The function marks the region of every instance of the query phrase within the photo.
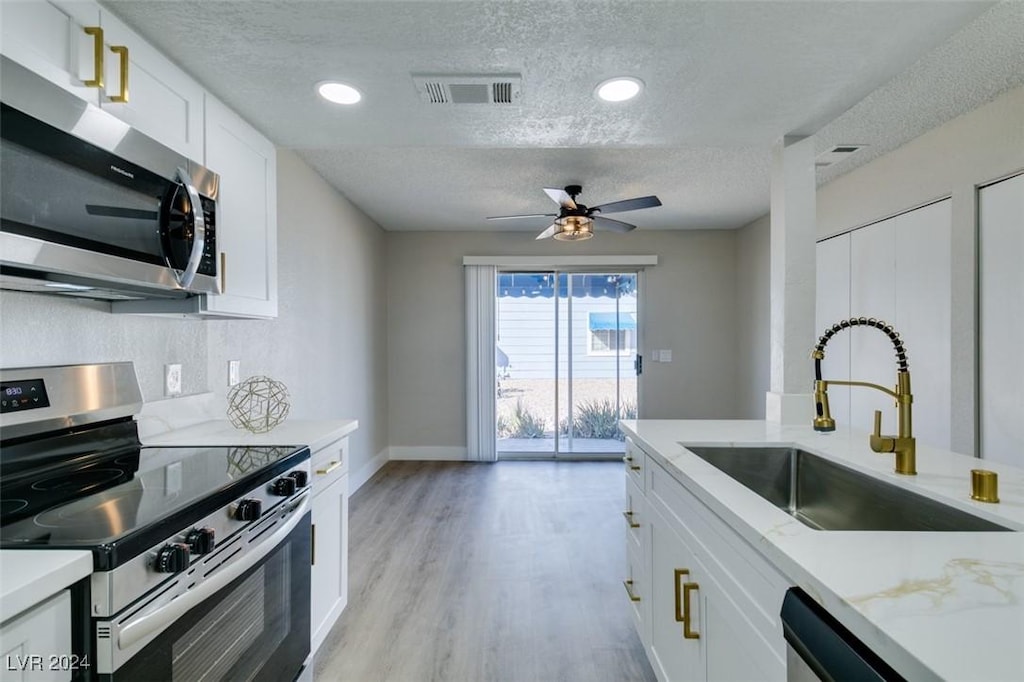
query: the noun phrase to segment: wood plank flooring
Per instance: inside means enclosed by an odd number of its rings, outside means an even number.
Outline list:
[[[655,678],[633,626],[621,582],[625,570],[624,477],[621,462],[552,462],[520,461],[491,464],[431,462],[390,462],[354,495],[350,504],[350,571],[348,607],[315,657],[316,680],[346,682],[653,682]]]

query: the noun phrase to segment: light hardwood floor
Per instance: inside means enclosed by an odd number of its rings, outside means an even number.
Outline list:
[[[390,462],[352,497],[350,509],[350,587],[348,607],[319,651],[315,663],[316,680],[347,682],[624,682],[656,680],[633,626],[621,581],[625,569],[624,476],[621,462],[548,462],[522,461],[491,464],[428,462]]]

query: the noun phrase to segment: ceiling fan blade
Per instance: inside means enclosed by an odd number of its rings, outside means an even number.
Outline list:
[[[657,196],[651,195],[652,196],[641,197],[613,202],[589,208],[591,212],[611,213],[628,211],[660,206],[663,205]]]
[[[564,208],[575,209],[577,208],[576,204],[570,195],[563,189],[544,188],[543,191],[554,201]]]
[[[637,226],[635,225],[612,219],[601,216],[593,216],[592,219],[596,227],[622,233],[628,232],[634,230]]]
[[[500,220],[521,219],[525,219],[545,217],[556,217],[558,214],[524,214],[522,215],[514,215],[500,216],[486,217],[485,220]]]
[[[560,227],[554,223],[536,237],[536,240],[540,240],[552,237]]]

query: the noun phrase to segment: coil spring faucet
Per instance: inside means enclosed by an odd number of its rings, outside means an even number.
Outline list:
[[[840,321],[828,328],[820,338],[812,354],[815,365],[814,393],[816,406],[816,415],[813,421],[814,430],[822,432],[835,431],[835,422],[830,413],[827,391],[829,385],[861,386],[875,389],[893,397],[896,402],[899,433],[895,436],[881,436],[881,411],[875,410],[873,432],[870,438],[870,447],[876,453],[896,453],[895,470],[898,474],[916,475],[916,441],[912,434],[912,395],[906,350],[902,341],[892,326],[874,318],[859,317]],[[855,326],[874,327],[887,335],[894,345],[897,361],[897,383],[894,391],[873,383],[857,381],[823,380],[821,374],[821,361],[825,356],[824,350],[827,343],[836,333]]]

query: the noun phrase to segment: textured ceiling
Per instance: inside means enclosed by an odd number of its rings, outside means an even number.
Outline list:
[[[488,223],[485,215],[549,212],[554,206],[539,188],[583,183],[582,203],[593,204],[656,193],[665,206],[620,216],[647,229],[735,228],[767,212],[771,146],[784,134],[817,134],[819,149],[843,141],[872,145],[844,163],[818,172],[828,180],[1024,82],[1024,3],[965,1],[868,2],[508,1],[233,1],[107,0],[105,4],[282,147],[294,148],[333,185],[388,230],[441,229],[538,231],[547,225],[543,219]],[[418,99],[411,73],[522,73],[524,95],[515,105],[429,105]],[[638,76],[648,85],[638,100],[609,106],[591,96],[597,82],[619,74]],[[342,109],[317,99],[314,84],[326,79],[343,79],[364,91],[363,103]]]

